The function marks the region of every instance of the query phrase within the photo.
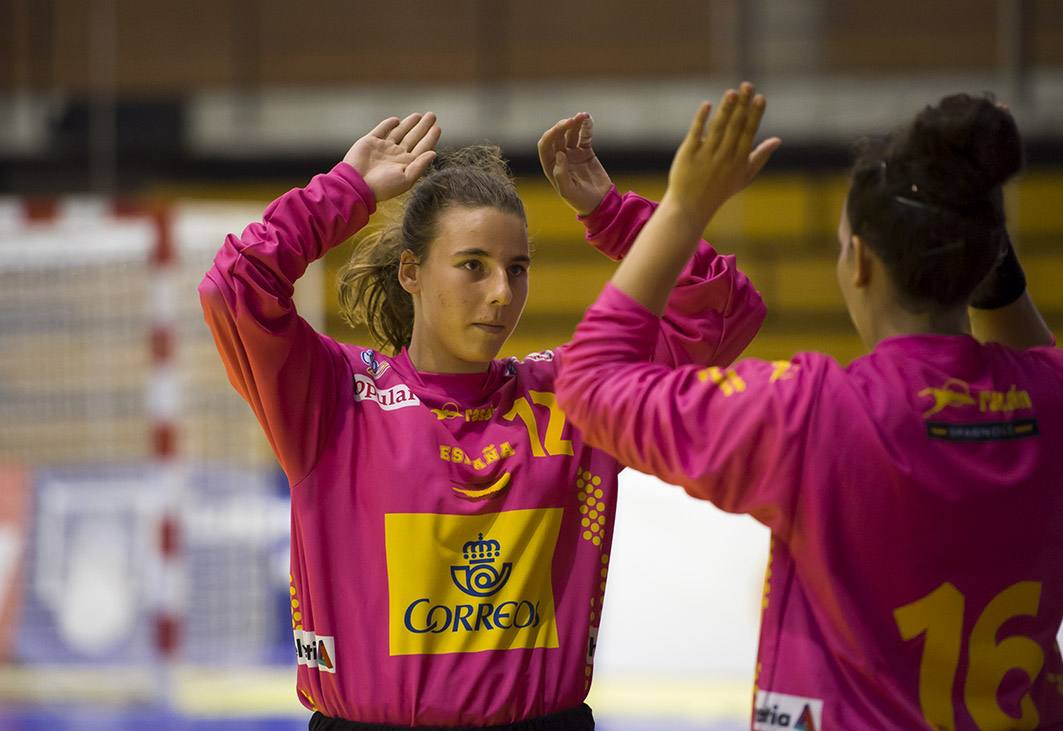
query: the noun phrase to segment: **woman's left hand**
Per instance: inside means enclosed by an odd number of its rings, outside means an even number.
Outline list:
[[[737,92],[730,90],[724,95],[720,108],[710,122],[709,115],[711,105],[706,102],[699,107],[688,133],[676,152],[669,174],[668,187],[659,206],[638,235],[631,249],[621,263],[612,280],[614,285],[658,316],[664,312],[670,292],[712,216],[726,200],[746,186],[764,166],[782,140],[770,138],[753,149],[753,142],[765,109],[764,97],[754,95],[754,86],[746,81]]]
[[[744,82],[737,92],[730,90],[722,97],[720,107],[710,121],[711,104],[705,102],[699,108],[688,133],[678,149],[670,169],[668,187],[664,199],[688,216],[692,225],[700,233],[717,210],[731,197],[749,184],[782,142],[778,137],[769,138],[753,149],[753,142],[765,109],[764,96],[755,95],[752,83]]]
[[[612,186],[610,177],[595,154],[592,144],[593,120],[589,113],[583,112],[572,117],[561,120],[543,134],[538,144],[538,153],[544,173],[551,184],[569,206],[580,215],[587,215],[596,209]]]

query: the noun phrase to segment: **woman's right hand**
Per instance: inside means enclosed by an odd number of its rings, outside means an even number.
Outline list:
[[[666,200],[689,217],[692,225],[700,233],[717,210],[732,196],[749,184],[782,142],[778,137],[769,138],[753,149],[753,142],[765,109],[765,101],[762,95],[754,95],[754,86],[744,81],[738,91],[727,90],[715,115],[709,122],[711,104],[705,101],[699,108],[688,133],[678,149],[670,170],[667,191],[662,202]]]
[[[369,133],[356,141],[342,160],[355,168],[372,191],[378,203],[400,195],[410,189],[420,176],[426,172],[436,155],[434,148],[441,134],[434,112],[428,112],[424,114],[414,113],[400,121],[397,117],[391,117],[382,121]]]

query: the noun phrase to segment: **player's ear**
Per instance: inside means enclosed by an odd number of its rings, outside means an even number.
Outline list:
[[[859,235],[852,235],[851,240],[851,250],[850,255],[852,263],[851,270],[852,277],[851,282],[854,288],[865,288],[871,280],[873,262],[871,258],[874,254]]]
[[[411,295],[419,293],[421,288],[420,279],[420,263],[417,258],[411,250],[407,249],[401,253],[399,262],[398,275],[399,282],[403,289]]]

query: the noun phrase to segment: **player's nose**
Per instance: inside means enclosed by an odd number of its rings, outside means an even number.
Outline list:
[[[508,306],[513,300],[513,292],[507,270],[500,268],[494,271],[491,277],[489,285],[489,290],[490,304],[493,306]]]

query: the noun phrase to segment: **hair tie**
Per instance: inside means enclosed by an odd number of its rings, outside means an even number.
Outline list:
[[[901,195],[894,195],[893,200],[904,205],[931,212],[939,213],[943,212],[943,208]],[[887,183],[886,179],[888,166],[886,159],[881,159],[879,168],[881,176],[880,187],[885,189]],[[914,182],[909,185],[911,193],[916,194],[920,192],[919,186]]]
[[[893,196],[893,200],[906,206],[937,213],[942,211],[942,209],[938,207],[924,202],[898,195]],[[914,184],[912,188],[918,190]]]
[[[958,250],[963,248],[965,244],[963,240],[957,240],[952,242],[920,252],[919,256],[922,258],[926,258]]]

